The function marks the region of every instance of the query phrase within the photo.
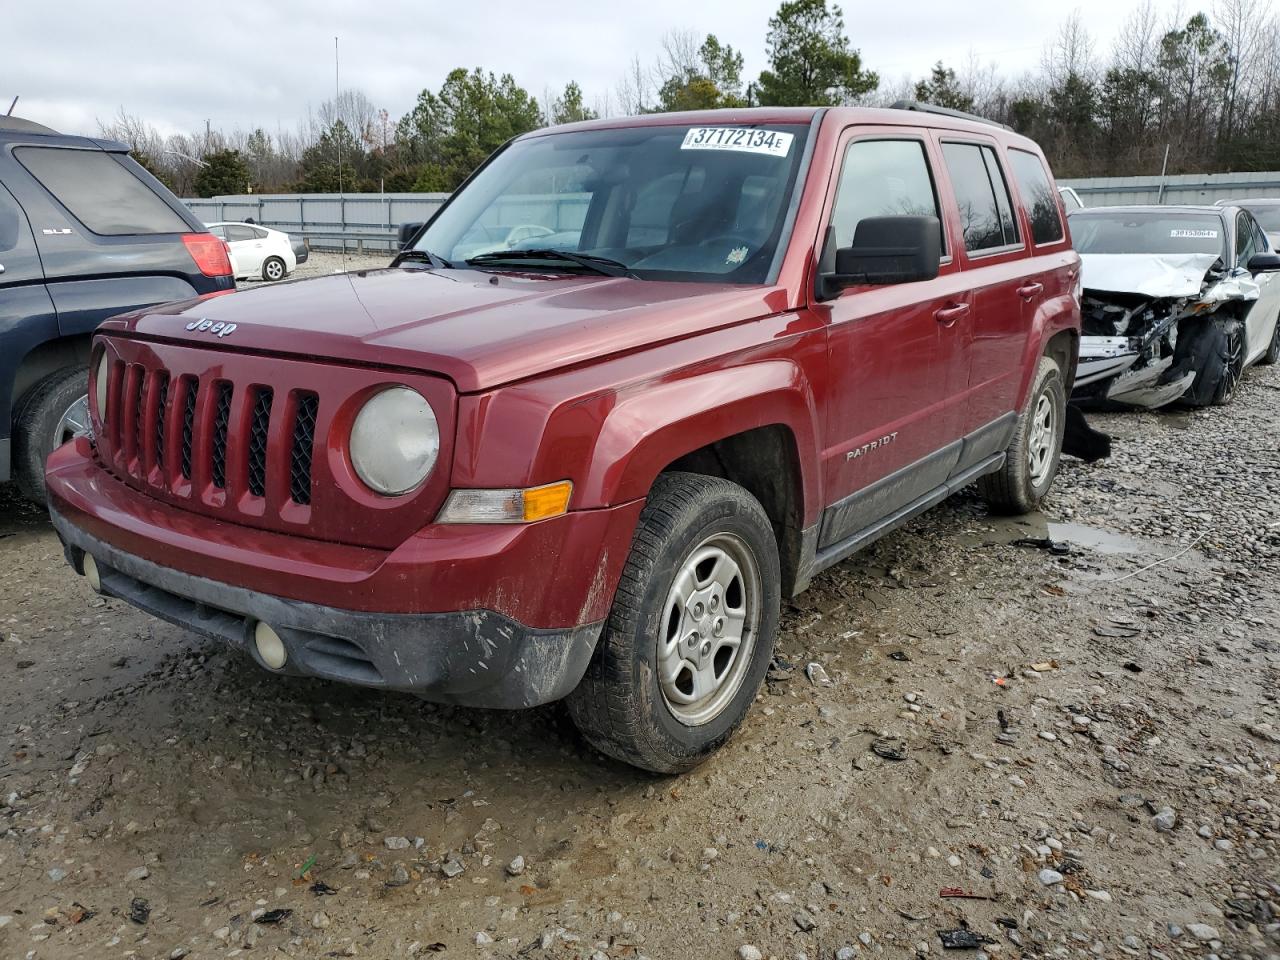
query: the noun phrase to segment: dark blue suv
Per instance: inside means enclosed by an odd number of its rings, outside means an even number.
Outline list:
[[[0,116],[0,482],[16,480],[28,497],[43,503],[43,463],[51,449],[88,427],[87,371],[92,330],[106,317],[144,306],[235,290],[227,249],[158,181],[129,156],[125,144],[65,135],[20,118]]]

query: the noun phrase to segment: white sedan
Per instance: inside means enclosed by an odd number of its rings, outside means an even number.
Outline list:
[[[269,281],[282,280],[296,269],[297,261],[289,235],[283,232],[253,224],[234,222],[220,222],[207,225],[213,235],[227,242],[236,278],[258,278]]]

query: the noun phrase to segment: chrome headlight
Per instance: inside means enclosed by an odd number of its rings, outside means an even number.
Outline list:
[[[95,384],[95,396],[98,419],[105,424],[107,411],[107,397],[109,368],[106,350],[104,349],[101,354],[96,373]]]
[[[440,447],[439,425],[428,401],[416,391],[404,386],[395,386],[378,392],[367,401],[355,418],[351,431],[349,448],[352,464],[360,479],[372,490],[383,495],[394,496],[408,492],[424,481],[437,460]]]

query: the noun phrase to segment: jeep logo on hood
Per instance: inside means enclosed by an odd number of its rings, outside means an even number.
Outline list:
[[[200,319],[187,324],[185,329],[190,332],[208,333],[221,338],[228,336],[237,329],[237,324],[219,321],[215,322],[208,319]]]

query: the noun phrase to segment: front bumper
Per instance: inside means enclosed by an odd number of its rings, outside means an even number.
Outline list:
[[[51,454],[45,476],[51,517],[73,566],[81,573],[84,552],[94,556],[103,591],[162,618],[244,650],[267,669],[252,640],[257,623],[265,623],[279,633],[288,654],[283,672],[410,692],[435,701],[490,707],[526,707],[560,698],[574,688],[584,672],[609,610],[643,500],[608,509],[579,511],[529,525],[430,525],[389,551],[307,539],[207,518],[158,501],[116,479],[97,463],[88,440],[79,437]]]
[[[481,707],[510,708],[529,707],[563,698],[576,686],[587,668],[603,624],[599,622],[561,630],[529,628],[500,614],[485,610],[429,614],[379,614],[346,610],[269,595],[167,568],[123,551],[77,527],[51,505],[50,516],[72,566],[82,574],[85,553],[94,557],[103,593],[125,601],[150,614],[246,652],[265,669],[284,674],[315,677],[411,693],[432,701]],[[252,638],[259,621],[272,627],[283,642],[288,656],[282,669],[273,669],[261,660]]]

